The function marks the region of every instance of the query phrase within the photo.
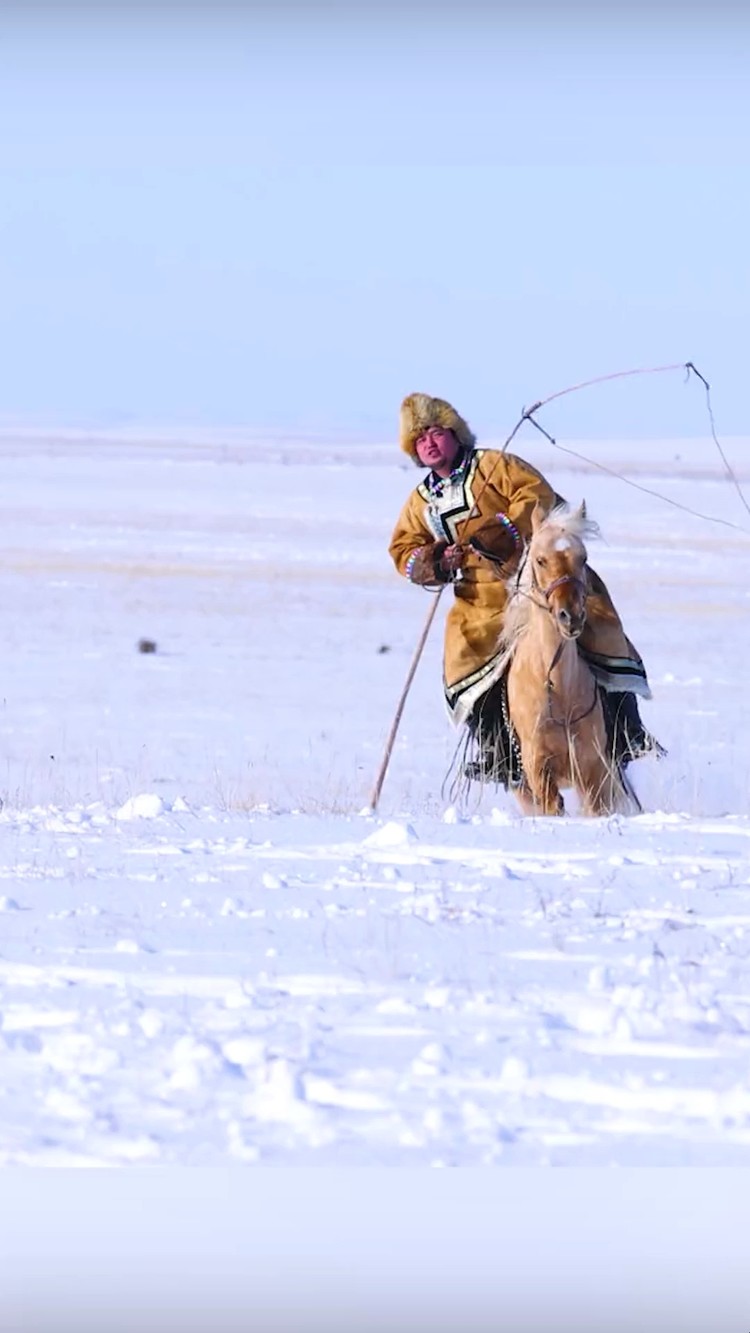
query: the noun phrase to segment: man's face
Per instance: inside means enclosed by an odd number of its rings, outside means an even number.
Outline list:
[[[452,430],[435,426],[429,428],[418,437],[415,443],[417,455],[422,464],[433,469],[444,467],[451,467],[459,451],[458,442]]]

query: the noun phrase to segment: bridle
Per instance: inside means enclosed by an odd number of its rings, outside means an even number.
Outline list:
[[[573,574],[565,574],[555,579],[546,587],[542,587],[538,580],[533,563],[531,569],[531,588],[545,600],[540,601],[530,593],[521,588],[520,583],[523,570],[529,558],[530,549],[527,545],[526,551],[517,569],[514,590],[514,594],[525,596],[541,609],[553,616],[553,611],[549,604],[549,600],[553,592],[567,583],[577,587],[584,599],[587,591],[587,586],[584,580]]]
[[[547,604],[552,593],[559,588],[567,584],[571,584],[578,588],[581,594],[585,597],[586,589],[586,585],[584,581],[576,576],[571,574],[566,574],[559,577],[554,580],[545,588],[540,585],[536,577],[535,571],[532,566],[532,585],[544,598]],[[543,608],[551,612],[551,608],[548,605]]]

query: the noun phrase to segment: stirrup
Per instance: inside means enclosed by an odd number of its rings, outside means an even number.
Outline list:
[[[661,759],[667,757],[668,753],[667,749],[650,733],[646,733],[644,741],[644,753],[649,754],[654,754],[657,759]]]
[[[619,762],[624,766],[642,757],[653,756],[658,760],[668,757],[668,751],[652,734],[644,730],[642,737],[630,739],[626,731],[625,736],[627,747]]]
[[[483,755],[480,759],[466,762],[463,767],[463,776],[469,780],[482,783],[489,782],[507,786],[508,780],[507,767],[493,758]]]

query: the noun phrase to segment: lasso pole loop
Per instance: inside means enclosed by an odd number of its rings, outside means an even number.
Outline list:
[[[706,390],[706,400],[712,438],[728,474],[746,511],[750,514],[750,509],[737,477],[725,453],[717,436],[711,402],[709,382],[692,361],[683,363],[618,372],[582,382],[557,392],[525,409],[501,449],[502,454],[526,420],[558,450],[589,464],[634,488],[692,516],[749,535],[747,529],[738,523],[696,510],[635,481],[600,462],[559,443],[536,419],[534,414],[543,406],[569,393],[601,383],[628,376],[659,373],[683,369],[686,373],[686,383],[692,374],[700,380]]]

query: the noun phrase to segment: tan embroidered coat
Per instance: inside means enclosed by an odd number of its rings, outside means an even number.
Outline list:
[[[445,482],[431,474],[410,494],[398,518],[388,550],[399,572],[433,588],[446,581],[437,562],[447,543],[473,544],[453,586],[455,600],[446,619],[444,657],[444,691],[449,711],[456,724],[465,721],[471,709],[496,678],[499,656],[497,645],[508,595],[504,580],[514,569],[519,553],[508,529],[496,516],[503,513],[526,539],[530,536],[532,511],[538,502],[546,510],[561,501],[541,473],[517,456],[479,448],[467,451],[461,468]],[[601,685],[611,690],[631,690],[650,698],[645,671],[639,655],[626,636],[604,582],[591,569],[586,626],[579,645]]]

